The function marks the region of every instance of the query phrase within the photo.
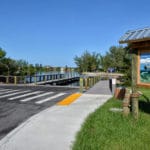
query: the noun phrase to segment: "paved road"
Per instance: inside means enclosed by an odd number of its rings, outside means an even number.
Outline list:
[[[16,86],[0,85],[0,139],[1,139],[9,132],[31,116],[49,107],[54,105],[59,101],[63,99],[69,95],[78,91],[78,89],[76,88],[62,87],[39,86]]]

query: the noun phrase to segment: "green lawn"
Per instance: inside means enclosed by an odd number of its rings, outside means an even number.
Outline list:
[[[75,150],[149,150],[150,148],[150,102],[148,102],[150,98],[150,89],[140,89],[144,94],[144,96],[141,96],[139,102],[140,109],[140,113],[138,121],[134,120],[131,115],[128,117],[123,117],[121,112],[112,112],[108,110],[113,107],[117,108],[121,108],[122,106],[122,101],[117,100],[113,98],[111,99],[104,105],[93,113],[89,115],[82,127],[80,131],[77,135],[76,140],[74,144],[72,149]]]

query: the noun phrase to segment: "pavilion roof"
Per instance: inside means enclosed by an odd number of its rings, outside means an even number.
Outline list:
[[[124,35],[120,38],[119,43],[131,43],[145,41],[150,40],[150,27],[145,28],[141,29],[127,31]]]

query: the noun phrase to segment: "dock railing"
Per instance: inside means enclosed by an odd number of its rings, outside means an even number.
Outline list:
[[[68,79],[72,78],[79,77],[79,76],[75,74],[74,75],[70,74],[72,75],[68,74],[56,73],[55,74],[43,75],[38,75],[28,76],[30,75],[26,76],[13,76],[9,75],[9,76],[0,75],[0,83],[3,84],[36,84],[41,82],[45,82],[46,83],[48,81],[59,80],[64,79]]]

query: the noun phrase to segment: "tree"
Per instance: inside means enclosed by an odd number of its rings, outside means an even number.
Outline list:
[[[3,59],[5,58],[6,54],[6,53],[0,46],[0,74],[6,74],[8,75],[9,73],[9,69],[8,65],[3,63]],[[8,73],[6,73],[6,72],[7,72]]]
[[[16,61],[10,58],[6,58],[6,57],[2,59],[1,62],[2,71],[1,74],[6,75],[14,75],[14,73],[15,73],[17,69],[16,65]]]
[[[36,71],[35,68],[33,64],[29,64],[28,69],[30,75],[34,75]]]
[[[112,46],[103,58],[102,60],[101,58],[102,62],[102,66],[106,72],[108,69],[109,68],[115,68],[116,70],[116,71],[124,73],[124,84],[126,85],[130,85],[131,83],[131,59],[130,50],[128,46],[127,47],[117,46]]]
[[[56,67],[56,71],[59,72],[61,71],[61,67]]]
[[[121,46],[112,46],[111,48],[110,46],[109,52],[107,52],[103,59],[103,67],[106,72],[107,70],[107,69],[111,67],[111,68],[115,68],[117,72],[118,71],[123,72],[125,68],[125,57],[127,53],[125,49]]]
[[[29,71],[28,70],[28,64],[29,66],[28,62],[22,59],[18,60],[16,60],[16,69],[17,67],[16,75],[21,75],[22,76],[27,75]]]
[[[124,48],[126,52],[126,54],[124,60],[124,66],[125,70],[124,68],[124,73],[125,77],[124,75],[125,79],[125,85],[129,85],[130,86],[132,82],[131,79],[132,81],[131,77],[132,78],[131,72],[132,68],[131,61],[132,60],[130,52],[130,47],[128,46]]]
[[[0,59],[4,58],[6,56],[6,52],[0,47]]]
[[[98,53],[93,52],[92,54],[90,53],[86,50],[79,58],[79,56],[75,56],[74,60],[76,65],[77,65],[79,73],[80,72],[94,72],[92,71],[96,72],[94,71],[99,70],[101,63],[101,55]]]

